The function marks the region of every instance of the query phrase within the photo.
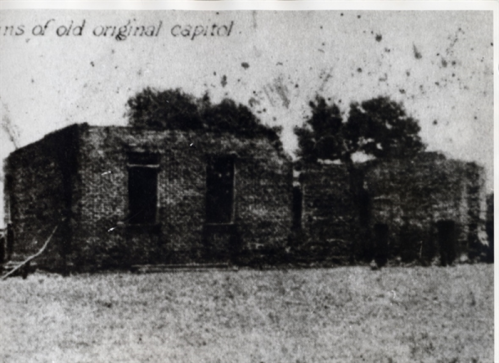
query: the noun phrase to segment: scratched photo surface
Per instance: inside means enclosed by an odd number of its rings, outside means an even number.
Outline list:
[[[0,362],[493,362],[493,208],[494,44],[493,11],[362,11],[358,10],[268,11],[0,10],[0,224],[2,276],[12,273],[0,283]]]

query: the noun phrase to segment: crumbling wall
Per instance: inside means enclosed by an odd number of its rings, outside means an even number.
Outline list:
[[[347,170],[343,165],[327,164],[310,164],[305,167],[300,176],[303,202],[302,207],[302,241],[297,242],[304,244],[303,248],[316,248],[330,255],[322,257],[348,261],[352,252],[354,236],[358,235],[359,227],[358,217],[359,213],[350,190],[350,176]],[[311,259],[315,258],[312,253]]]
[[[243,250],[251,251],[266,250],[274,251],[283,249],[287,243],[292,223],[292,164],[288,159],[277,154],[266,143],[245,148],[245,155],[241,155],[237,176],[236,197],[236,223],[240,226],[240,230],[243,240]]]
[[[263,246],[282,246],[286,243],[291,224],[291,184],[292,172],[290,160],[265,139],[240,139],[232,135],[174,131],[140,130],[124,127],[88,127],[83,129],[81,138],[80,167],[78,172],[82,188],[78,203],[80,224],[75,234],[79,246],[74,256],[80,266],[91,265],[102,266],[147,263],[159,263],[201,262],[206,255],[205,217],[206,209],[206,167],[210,155],[234,155],[236,162],[235,209],[234,228],[240,239],[238,249],[242,251],[254,251]],[[127,223],[128,212],[127,197],[128,193],[127,156],[129,152],[159,153],[158,195],[157,224],[149,226],[132,226]],[[219,255],[223,255],[222,249],[232,248],[233,240],[220,241]]]
[[[75,183],[77,146],[77,127],[73,126],[47,135],[41,140],[15,151],[6,159],[5,166],[6,183],[5,188],[6,205],[9,209],[7,224],[11,223],[14,234],[14,242],[12,259],[23,259],[37,252],[41,248],[53,229],[58,225],[58,229],[45,252],[38,262],[53,268],[59,268],[64,266],[67,253],[71,246],[72,192]]]
[[[445,255],[445,263],[451,263],[454,259],[480,258],[483,250],[485,218],[484,169],[474,163],[450,160],[437,153],[423,153],[413,159],[374,161],[356,165],[355,182],[362,186],[356,198],[350,192],[350,177],[345,166],[330,164],[307,164],[301,175],[301,184],[303,199],[302,226],[302,245],[324,244],[330,248],[322,250],[333,258],[337,255],[352,253],[357,261],[374,258],[382,261],[400,259],[406,262],[417,260],[429,263]],[[447,238],[455,240],[449,245],[443,246],[441,241]]]
[[[357,165],[356,181],[363,186],[355,199],[350,191],[351,177],[345,166],[332,164],[306,164],[300,175],[302,216],[293,220],[302,222],[293,228],[292,167],[290,159],[267,138],[241,138],[223,133],[165,130],[141,130],[125,127],[92,127],[85,124],[66,128],[12,153],[5,165],[7,203],[16,238],[15,256],[26,256],[36,252],[55,225],[60,227],[42,262],[53,267],[74,264],[82,268],[90,266],[95,268],[147,263],[176,263],[234,259],[243,264],[258,254],[269,257],[266,262],[278,261],[271,258],[289,246],[309,263],[322,258],[342,262],[362,258],[369,249],[374,257],[386,237],[387,258],[430,262],[446,253],[446,263],[458,258],[479,258],[483,254],[485,219],[484,170],[476,164],[447,159],[437,153],[424,153],[411,160],[374,161]],[[128,187],[129,153],[158,154],[158,193],[156,222],[148,225],[133,225],[129,223]],[[213,156],[231,156],[235,159],[234,217],[230,224],[217,226],[210,233],[206,221],[207,164]],[[442,248],[441,239],[447,233],[454,241],[450,253]]]
[[[386,224],[389,230],[389,252],[391,258],[399,256],[408,261],[419,259],[429,261],[442,254],[440,225],[443,221],[453,222],[453,231],[455,242],[452,247],[450,259],[465,258],[478,237],[479,230],[483,230],[484,206],[484,176],[483,169],[475,164],[454,160],[449,160],[437,153],[424,153],[413,159],[403,160],[379,161],[365,164],[365,179],[372,202],[371,228],[376,224]]]

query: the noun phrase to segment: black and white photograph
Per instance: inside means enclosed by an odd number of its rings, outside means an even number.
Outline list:
[[[16,5],[11,1],[0,1],[0,304],[0,363],[222,362],[380,362],[494,363],[494,124],[499,114],[494,108],[494,87],[497,95],[499,1],[353,2],[276,1],[260,2],[216,1],[92,3]]]

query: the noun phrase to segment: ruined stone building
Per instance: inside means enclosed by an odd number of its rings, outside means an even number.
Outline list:
[[[6,257],[21,259],[37,252],[54,227],[59,226],[47,250],[38,260],[39,265],[56,269],[83,269],[118,267],[146,264],[164,264],[229,262],[244,263],[256,255],[277,256],[270,263],[325,260],[341,264],[370,259],[449,264],[455,260],[480,259],[486,239],[486,201],[484,191],[484,169],[473,163],[450,160],[437,153],[423,153],[412,159],[367,162],[357,165],[353,178],[343,165],[315,163],[303,166],[298,186],[293,187],[292,164],[279,141],[263,135],[243,136],[228,132],[199,130],[170,130],[112,126],[104,127],[83,124],[66,127],[13,152],[5,162],[6,217],[14,243],[7,245]],[[351,195],[352,182],[356,184],[357,195]]]
[[[36,253],[54,226],[60,225],[46,253],[39,259],[39,264],[56,268],[95,268],[157,263],[168,264],[195,262],[227,262],[236,255],[243,256],[264,247],[280,248],[286,244],[292,221],[292,163],[279,146],[264,137],[243,138],[233,134],[171,130],[138,129],[130,127],[104,127],[81,124],[67,127],[46,136],[41,140],[12,152],[5,164],[6,183],[5,190],[8,221],[12,223],[15,239],[12,254],[22,256]]]
[[[356,200],[350,192],[349,174],[342,165],[309,165],[302,174],[302,228],[307,240],[329,242],[339,255],[353,254],[355,258],[375,258],[379,255],[386,260],[399,258],[403,261],[431,261],[438,259],[445,265],[458,259],[477,258],[483,251],[486,211],[484,181],[484,169],[474,163],[450,160],[437,153],[423,153],[412,159],[368,162],[357,166],[359,171],[356,181],[364,186]]]

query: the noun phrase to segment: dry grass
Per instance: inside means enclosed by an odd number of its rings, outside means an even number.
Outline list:
[[[493,265],[469,265],[450,268],[389,268],[374,272],[364,267],[282,271],[255,271],[251,270],[167,273],[142,275],[124,274],[79,275],[66,278],[55,275],[33,274],[26,280],[14,278],[0,283],[0,362],[317,362],[493,362]]]

